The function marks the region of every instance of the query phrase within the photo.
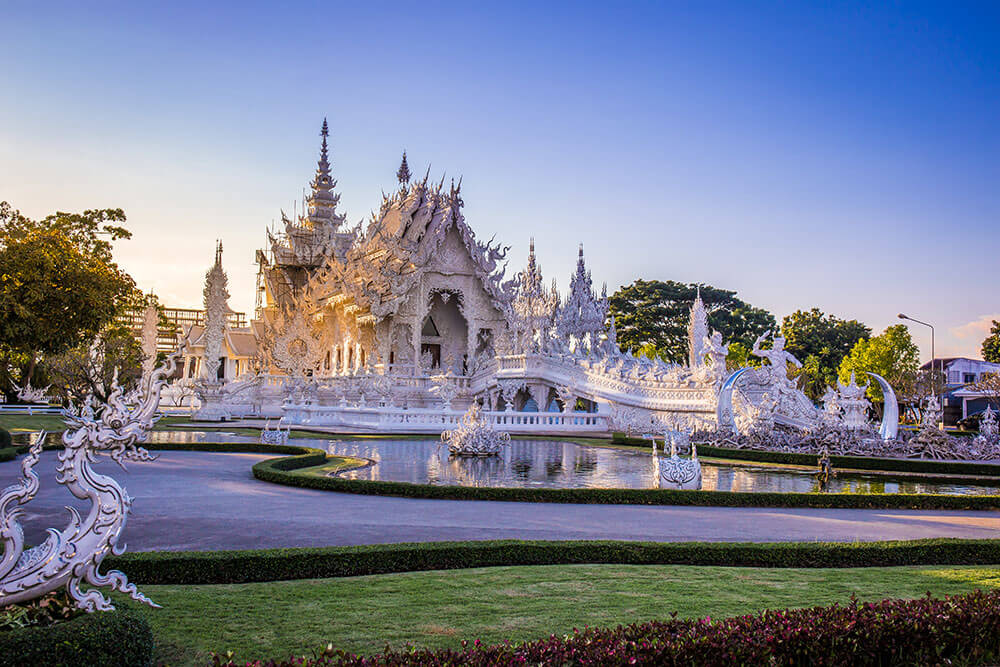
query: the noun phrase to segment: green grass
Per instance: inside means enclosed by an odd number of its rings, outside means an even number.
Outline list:
[[[36,432],[43,429],[52,432],[60,432],[64,430],[65,426],[60,415],[54,415],[50,414],[42,415],[10,414],[4,414],[0,416],[0,427],[12,433],[21,432]]]
[[[327,458],[327,463],[323,465],[298,469],[294,472],[297,474],[316,477],[326,477],[331,474],[368,465],[368,461],[360,458],[335,456],[331,456]]]
[[[395,646],[457,647],[462,639],[480,639],[486,642],[521,641],[570,632],[574,627],[605,626],[667,618],[672,611],[683,617],[726,617],[771,608],[802,607],[848,601],[852,593],[864,600],[964,593],[980,588],[1000,588],[1000,567],[914,567],[831,569],[779,569],[671,566],[577,565],[505,567],[231,585],[139,587],[164,609],[143,611],[152,625],[157,643],[157,660],[174,665],[203,664],[210,651],[234,651],[239,659],[274,658],[305,654],[331,641],[335,647],[362,653],[376,652],[388,644]],[[116,603],[126,599],[116,593]]]

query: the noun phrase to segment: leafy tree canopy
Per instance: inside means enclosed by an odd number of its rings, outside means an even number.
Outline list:
[[[37,362],[41,357],[59,354],[93,338],[127,308],[137,304],[142,297],[131,277],[112,261],[111,244],[113,240],[129,237],[129,233],[116,223],[125,221],[121,209],[91,210],[78,214],[60,212],[37,221],[25,217],[5,202],[0,202],[0,353],[8,364],[26,360],[26,366],[20,374],[22,382],[30,382]]]
[[[690,310],[700,285],[676,282],[637,280],[630,285],[621,288],[609,298],[610,309],[615,318],[619,344],[624,349],[644,350],[648,354],[652,348],[665,360],[680,363],[687,362]],[[775,317],[764,309],[753,307],[736,297],[736,292],[701,284],[701,296],[706,308],[710,328],[720,332],[729,343],[739,343],[746,349],[752,347],[754,340],[762,333],[776,328]]]
[[[805,392],[813,399],[819,399],[825,391],[827,386],[832,385],[838,378],[840,364],[859,340],[868,339],[872,333],[870,328],[856,320],[844,320],[831,315],[826,315],[816,307],[808,311],[799,310],[783,318],[781,332],[786,340],[785,348],[803,362],[803,368],[797,372]]]
[[[130,329],[121,325],[111,325],[100,333],[92,342],[83,342],[68,350],[45,360],[45,370],[52,387],[50,394],[65,399],[70,399],[79,404],[90,394],[100,401],[105,401],[111,392],[113,379],[117,377],[118,383],[127,391],[137,383],[141,376],[144,356],[139,343]]]
[[[919,369],[919,349],[913,341],[906,325],[898,324],[889,327],[880,335],[858,341],[840,364],[839,373],[839,380],[847,384],[853,371],[859,384],[864,384],[867,378],[865,372],[873,372],[885,378],[893,388],[901,400],[905,401],[913,396],[920,378]],[[868,386],[868,395],[871,400],[881,402],[883,399],[881,390],[873,380]]]
[[[1000,363],[1000,321],[993,320],[990,335],[983,341],[981,351],[984,360],[989,362]]]

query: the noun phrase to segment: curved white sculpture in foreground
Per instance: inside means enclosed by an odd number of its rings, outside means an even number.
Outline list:
[[[39,480],[33,469],[39,458],[44,438],[38,438],[23,461],[21,480],[0,493],[0,541],[3,545],[3,557],[0,561],[0,606],[28,601],[65,587],[79,608],[89,612],[114,609],[109,599],[96,589],[82,590],[80,585],[105,586],[127,593],[135,600],[154,606],[120,571],[99,572],[100,563],[109,553],[120,555],[125,549],[117,544],[131,506],[131,498],[113,478],[96,473],[90,464],[103,452],[124,468],[125,461],[148,461],[154,457],[134,443],[144,441],[157,418],[160,393],[166,378],[172,374],[182,350],[178,350],[149,375],[137,391],[125,395],[115,376],[107,403],[96,416],[84,407],[77,413],[68,408],[63,414],[68,427],[62,438],[65,448],[58,456],[57,481],[66,486],[75,497],[91,502],[85,518],[70,507],[71,520],[65,530],[49,529],[47,538],[41,545],[25,550],[23,531],[17,520],[38,489]]]

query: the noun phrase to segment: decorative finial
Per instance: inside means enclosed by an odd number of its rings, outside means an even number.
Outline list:
[[[578,257],[581,261],[584,257],[584,248],[583,243],[579,243],[579,247]]]
[[[217,240],[216,254],[215,257],[215,262],[217,265],[221,265],[223,246],[221,239]]]
[[[400,184],[405,184],[409,182],[411,178],[411,173],[408,165],[406,152],[404,149],[402,156],[402,160],[396,175]]]

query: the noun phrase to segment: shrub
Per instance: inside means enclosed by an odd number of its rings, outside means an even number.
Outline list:
[[[336,547],[196,552],[136,552],[106,559],[107,568],[123,570],[131,580],[147,585],[217,584],[366,575],[416,571],[456,569],[493,566],[571,564],[661,564],[714,566],[781,567],[857,567],[919,565],[965,565],[1000,564],[1000,540],[933,539],[909,541],[846,543],[729,543],[681,542],[667,543],[616,541],[518,541],[514,540],[413,543]]]
[[[229,655],[213,657],[213,667],[234,667],[238,664],[259,667],[338,665],[473,665],[701,665],[727,667],[731,665],[862,665],[982,663],[995,660],[1000,652],[1000,592],[976,593],[939,599],[895,600],[861,604],[852,599],[851,604],[793,610],[773,610],[715,621],[671,619],[606,629],[587,629],[568,635],[519,644],[483,645],[478,641],[462,643],[462,649],[387,650],[365,658],[328,648],[311,658],[236,664]]]
[[[18,453],[18,448],[14,447],[0,449],[0,462],[9,461],[15,459]]]
[[[6,631],[29,627],[41,627],[50,625],[73,618],[86,612],[78,609],[64,588],[28,602],[0,607],[0,631]]]
[[[12,437],[10,433],[4,428],[0,428],[0,449],[4,449],[9,448],[13,446]]]
[[[152,664],[154,641],[150,627],[143,617],[124,611],[114,611],[86,614],[64,622],[44,627],[30,627],[0,632],[0,667],[22,667],[26,665],[60,665],[66,667],[119,667],[124,665],[141,667]]]

